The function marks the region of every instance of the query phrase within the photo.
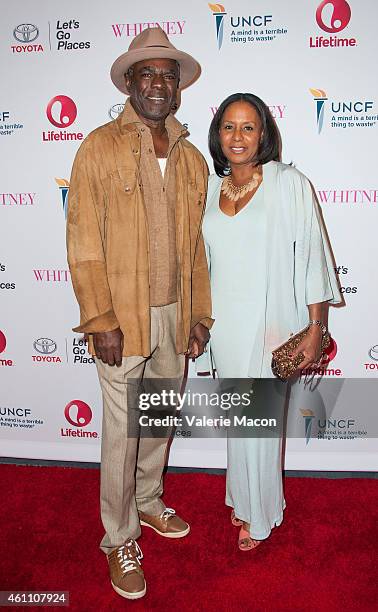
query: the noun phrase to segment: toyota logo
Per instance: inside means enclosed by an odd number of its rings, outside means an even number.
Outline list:
[[[30,24],[21,24],[14,28],[13,34],[15,39],[20,42],[25,43],[30,43],[37,39],[39,34],[39,31],[36,25]]]
[[[376,361],[378,361],[378,345],[374,345],[374,346],[370,348],[369,353],[370,358]]]
[[[120,103],[112,106],[109,110],[109,117],[114,120],[115,119],[122,113],[124,108],[124,104]]]
[[[47,338],[40,338],[35,341],[34,341],[33,345],[36,351],[42,354],[51,354],[55,352],[57,348],[57,345],[55,341],[51,339]]]

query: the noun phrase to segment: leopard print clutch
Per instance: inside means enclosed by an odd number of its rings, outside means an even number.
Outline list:
[[[304,355],[300,352],[295,358],[291,357],[291,353],[295,350],[305,336],[310,326],[307,327],[291,337],[284,343],[272,352],[272,361],[271,366],[273,374],[282,380],[286,380],[292,376],[297,372],[299,365],[304,360]],[[325,332],[322,337],[322,357],[324,356],[324,352],[330,344],[330,336],[328,332]]]

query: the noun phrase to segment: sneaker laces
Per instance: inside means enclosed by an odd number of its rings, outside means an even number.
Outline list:
[[[165,520],[167,520],[176,514],[175,510],[171,508],[166,507],[164,511],[161,513],[160,517]]]
[[[141,565],[140,561],[143,557],[143,554],[139,546],[135,540],[129,539],[131,540],[126,541],[124,545],[120,546],[118,549],[117,555],[120,567],[123,575],[133,570],[137,569],[136,564]],[[134,551],[132,550],[134,547]]]

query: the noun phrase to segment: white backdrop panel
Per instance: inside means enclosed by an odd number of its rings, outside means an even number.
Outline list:
[[[329,365],[328,377],[376,378],[378,371],[378,335],[376,323],[377,292],[375,267],[378,188],[376,176],[376,150],[378,99],[376,69],[378,4],[373,0],[309,0],[229,1],[223,6],[196,0],[186,4],[170,0],[153,3],[144,0],[133,4],[115,0],[109,6],[98,0],[72,1],[34,0],[13,2],[4,9],[0,26],[2,81],[0,116],[0,145],[2,153],[0,193],[0,381],[0,451],[3,456],[98,461],[101,431],[101,400],[95,369],[71,328],[78,323],[78,309],[72,291],[65,255],[65,218],[63,208],[73,157],[81,141],[93,128],[110,120],[110,108],[125,103],[122,95],[111,85],[109,67],[140,29],[159,23],[170,34],[173,44],[197,57],[203,68],[201,79],[183,95],[177,117],[188,125],[192,142],[200,148],[211,165],[207,149],[208,127],[217,105],[234,91],[250,91],[262,97],[270,107],[283,137],[283,162],[293,162],[315,185],[332,242],[347,307],[331,310],[330,325],[337,348]],[[376,468],[375,440],[311,440],[308,445],[300,438],[287,441],[286,469],[370,470]],[[170,461],[172,465],[225,467],[225,440],[174,440]],[[340,415],[355,410],[344,397]],[[222,22],[223,40],[217,39],[216,22]],[[49,339],[43,348],[39,338]]]

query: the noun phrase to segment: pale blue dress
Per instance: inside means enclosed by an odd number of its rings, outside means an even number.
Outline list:
[[[219,209],[220,181],[217,189],[209,191],[203,225],[203,235],[209,264],[214,322],[211,332],[211,355],[219,378],[247,378],[252,350],[258,330],[265,315],[267,218],[264,201],[264,181],[260,186],[253,197],[239,213],[231,218]],[[229,438],[227,442],[228,462],[226,490],[226,504],[234,509],[238,518],[249,523],[251,536],[255,539],[264,539],[268,537],[272,528],[282,522],[285,504],[282,487],[281,440],[276,438]]]

